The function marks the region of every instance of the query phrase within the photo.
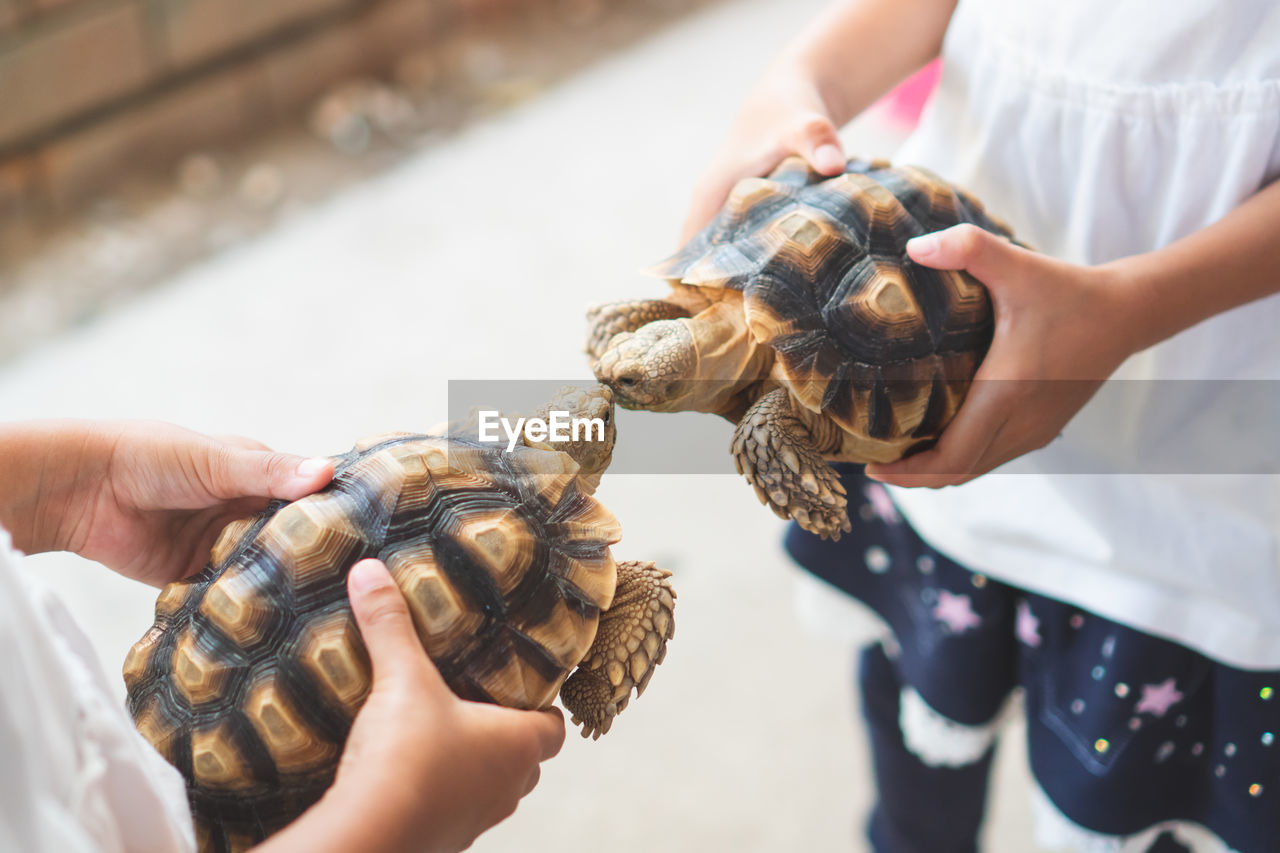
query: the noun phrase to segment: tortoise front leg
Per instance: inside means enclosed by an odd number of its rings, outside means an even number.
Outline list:
[[[731,446],[737,468],[755,488],[760,500],[781,517],[793,519],[804,529],[825,538],[839,539],[841,533],[850,531],[845,491],[833,469],[822,457],[822,452],[834,452],[840,445],[841,431],[827,419],[794,405],[787,389],[779,388],[761,397],[747,412],[738,424]]]
[[[582,724],[582,736],[596,738],[609,731],[614,717],[626,707],[633,687],[638,697],[643,692],[656,667],[665,658],[667,641],[674,636],[673,610],[676,596],[669,582],[670,572],[656,567],[652,562],[629,561],[617,564],[617,586],[611,607],[602,613],[594,642],[581,663],[562,686],[560,697],[574,724]]]
[[[632,332],[653,321],[687,318],[692,315],[685,309],[673,303],[662,300],[634,300],[624,302],[606,303],[590,307],[587,312],[589,330],[586,351],[594,359],[600,357],[607,347],[609,341],[614,335],[624,332]]]

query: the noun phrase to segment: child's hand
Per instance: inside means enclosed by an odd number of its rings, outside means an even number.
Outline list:
[[[728,136],[697,185],[681,236],[682,244],[702,229],[719,211],[736,182],[744,178],[765,175],[789,155],[801,155],[818,173],[832,177],[842,172],[847,160],[836,130],[913,72],[937,56],[957,0],[843,0],[832,3],[787,45],[749,95]]]
[[[560,711],[522,711],[462,700],[452,693],[421,646],[402,595],[381,563],[366,559],[352,568],[347,582],[350,601],[372,663],[373,683],[369,697],[354,722],[333,786],[316,806],[259,849],[267,851],[304,850],[418,851],[449,852],[466,849],[483,832],[512,814],[521,798],[532,790],[540,777],[539,763],[559,753],[566,732]]]
[[[894,485],[938,487],[963,483],[1052,441],[1126,357],[1140,347],[1132,335],[1139,326],[1109,268],[1076,266],[1027,250],[971,225],[962,225],[908,241],[908,255],[919,264],[940,269],[965,269],[987,286],[993,305],[996,325],[992,344],[958,413],[934,448],[894,463],[867,465],[869,477]]]
[[[243,438],[216,439],[175,426],[156,422],[69,422],[16,425],[0,432],[0,518],[13,534],[16,546],[25,551],[70,550],[132,578],[159,586],[202,569],[216,536],[227,523],[260,510],[273,498],[295,500],[325,486],[334,473],[331,462],[271,452],[262,444]]]
[[[788,156],[799,154],[819,173],[832,176],[843,173],[846,161],[836,127],[813,80],[780,66],[767,75],[748,98],[728,136],[695,188],[689,212],[681,233],[681,243],[685,242],[706,226],[721,208],[733,187],[739,180],[767,174]]]

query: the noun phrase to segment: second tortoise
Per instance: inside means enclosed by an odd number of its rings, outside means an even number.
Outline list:
[[[993,314],[985,287],[965,272],[926,268],[908,259],[905,246],[910,238],[965,222],[1009,238],[1009,228],[986,213],[979,201],[925,169],[880,161],[850,160],[844,174],[830,179],[811,171],[801,158],[788,158],[770,176],[739,181],[716,220],[654,271],[672,287],[666,298],[612,303],[590,309],[588,349],[597,378],[613,389],[622,407],[658,411],[702,411],[722,415],[737,424],[731,447],[738,468],[776,513],[821,536],[837,538],[850,529],[846,498],[829,461],[889,462],[932,445],[958,410],[993,335]]]

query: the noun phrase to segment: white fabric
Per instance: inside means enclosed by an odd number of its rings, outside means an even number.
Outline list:
[[[1156,249],[1215,222],[1280,174],[1280,5],[1268,0],[1180,0],[1176,4],[1151,0],[961,0],[945,40],[941,86],[896,161],[924,165],[973,191],[994,214],[1009,221],[1022,239],[1049,255],[1090,265]],[[924,538],[962,564],[1189,646],[1243,669],[1280,667],[1280,385],[1142,381],[1109,383],[1051,445],[964,486],[940,490],[894,489],[894,500]],[[1116,376],[1140,380],[1280,379],[1280,297],[1274,296],[1214,317],[1128,360]],[[1249,406],[1229,405],[1237,395],[1253,393]],[[1063,317],[1062,322],[1090,322],[1090,317]]]
[[[926,765],[933,767],[959,767],[974,764],[986,754],[995,741],[1009,715],[1007,709],[1013,705],[1008,704],[988,723],[976,726],[961,724],[939,713],[914,688],[904,687],[900,693],[899,725],[905,746]]]
[[[21,568],[7,533],[0,527],[0,701],[0,850],[28,853],[110,853],[129,851],[164,853],[195,850],[194,833],[181,776],[135,731],[124,708],[114,699],[92,648],[60,603]]]

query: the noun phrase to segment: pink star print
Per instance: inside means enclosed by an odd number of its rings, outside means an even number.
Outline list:
[[[932,615],[946,626],[952,633],[959,634],[969,629],[975,628],[981,624],[981,618],[972,610],[969,595],[954,595],[943,589],[938,596],[938,601],[932,611]]]
[[[1039,621],[1033,614],[1027,601],[1023,600],[1018,604],[1016,620],[1016,633],[1020,641],[1033,648],[1038,647],[1041,643],[1041,638],[1038,633]]]
[[[1184,695],[1177,690],[1175,679],[1171,677],[1157,685],[1153,684],[1147,684],[1142,686],[1143,694],[1135,709],[1135,713],[1151,713],[1156,716],[1163,717],[1170,707],[1182,699]]]
[[[880,518],[886,524],[899,524],[901,519],[886,489],[878,484],[867,484],[864,488],[864,493],[876,516]]]

